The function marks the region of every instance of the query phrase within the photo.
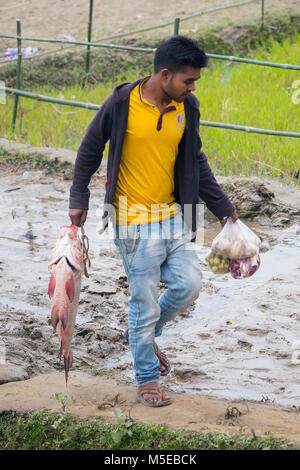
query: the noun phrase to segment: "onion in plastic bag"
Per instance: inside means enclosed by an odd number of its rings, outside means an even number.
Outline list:
[[[229,217],[221,232],[215,237],[212,243],[212,251],[217,254],[224,256],[232,260],[239,260],[253,257],[258,253],[261,242],[260,238],[242,222],[238,219],[234,224],[231,219],[233,218]]]
[[[237,260],[230,260],[229,265],[229,270],[232,276],[236,279],[241,279],[252,276],[257,270],[259,268],[260,264],[260,257],[258,253],[255,256],[248,258]]]

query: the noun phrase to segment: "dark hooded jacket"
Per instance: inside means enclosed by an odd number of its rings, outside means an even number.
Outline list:
[[[106,229],[110,212],[109,208],[113,205],[118,179],[123,143],[127,126],[130,91],[139,84],[140,80],[133,83],[125,83],[115,88],[113,92],[103,104],[88,127],[85,135],[79,147],[75,164],[73,181],[70,191],[69,207],[76,209],[88,209],[90,193],[88,187],[91,177],[100,166],[106,142],[110,140],[108,157],[106,191],[104,203],[103,225]],[[202,144],[199,132],[199,100],[191,93],[184,101],[186,120],[186,127],[178,147],[178,153],[174,168],[174,181],[175,185],[174,194],[176,202],[180,204],[183,212],[190,212],[185,218],[193,233],[196,233],[197,221],[197,206],[200,197],[205,203],[210,211],[219,219],[230,215],[235,208],[217,182],[209,166],[206,155],[201,149]]]

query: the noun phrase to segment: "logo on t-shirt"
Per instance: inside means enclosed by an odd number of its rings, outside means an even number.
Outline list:
[[[178,130],[182,130],[184,128],[185,124],[185,117],[183,113],[178,113],[176,116],[176,125],[175,129]]]

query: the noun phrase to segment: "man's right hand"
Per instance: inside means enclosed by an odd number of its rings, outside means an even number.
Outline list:
[[[73,225],[78,226],[78,227],[83,226],[86,220],[88,211],[87,210],[79,209],[69,209],[69,216]]]

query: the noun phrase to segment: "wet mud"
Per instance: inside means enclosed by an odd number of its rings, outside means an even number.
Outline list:
[[[299,205],[294,193],[299,197],[299,190],[291,188],[289,201],[289,188],[285,188],[285,199],[280,200],[275,196],[268,199],[277,210],[267,215],[265,209],[245,221],[262,239],[261,267],[253,277],[237,281],[228,274],[216,276],[208,268],[204,259],[209,250],[210,242],[221,228],[213,216],[206,212],[203,236],[198,237],[197,250],[203,275],[203,287],[200,296],[190,309],[168,325],[158,343],[166,352],[172,364],[172,371],[164,381],[170,390],[220,398],[243,399],[275,403],[289,406],[300,405],[300,350],[298,356],[300,315],[299,305],[300,297],[300,242]],[[48,175],[42,171],[20,171],[13,173],[0,168],[2,208],[0,221],[0,384],[29,378],[64,368],[58,359],[59,343],[50,323],[50,302],[47,293],[49,279],[48,264],[51,251],[61,225],[68,224],[68,194],[70,183],[61,176]],[[82,288],[72,346],[74,357],[73,369],[79,369],[93,375],[111,374],[124,383],[134,384],[129,348],[124,339],[128,315],[128,285],[124,270],[110,233],[99,236],[97,231],[101,219],[105,177],[97,177],[92,182],[92,194],[88,219],[84,229],[89,238],[91,266],[89,279],[83,278]],[[274,223],[274,213],[277,219],[284,216],[288,220],[281,224]],[[264,197],[251,188],[251,196]]]

